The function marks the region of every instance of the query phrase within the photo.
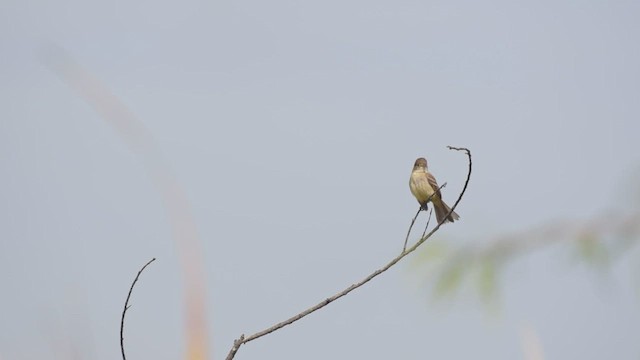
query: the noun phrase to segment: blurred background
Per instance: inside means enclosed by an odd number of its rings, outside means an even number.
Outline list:
[[[634,246],[640,236],[640,120],[640,3],[633,1],[346,1],[206,1],[3,1],[0,7],[0,198],[0,359],[118,359],[120,317],[127,291],[138,269],[152,257],[159,258],[140,276],[127,316],[125,339],[129,359],[222,359],[240,333],[250,334],[277,323],[354,283],[398,254],[417,204],[407,185],[414,158],[424,155],[451,205],[462,187],[468,166],[464,154],[446,149],[447,145],[468,147],[473,152],[474,170],[467,194],[457,209],[462,221],[444,226],[421,250],[356,292],[293,325],[243,346],[235,359],[279,358],[284,359],[368,358],[375,359],[637,359],[640,355],[640,254]],[[422,214],[410,241],[416,241],[427,219]]]

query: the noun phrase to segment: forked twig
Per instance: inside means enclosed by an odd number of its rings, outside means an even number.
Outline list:
[[[428,228],[430,222],[431,216],[432,218],[433,207],[431,207],[426,225],[422,235],[422,237],[424,237]]]
[[[440,227],[443,223],[438,223],[428,234],[424,236],[411,247],[397,256],[384,266],[369,275],[359,282],[348,287],[342,291],[295,315],[266,329],[246,337],[243,335],[236,339],[225,360],[232,360],[242,345],[278,330],[297,321],[310,314],[324,307],[330,303],[346,295],[352,291],[360,287],[387,270],[393,266],[406,256],[414,251],[434,234]],[[450,150],[464,151],[468,158],[468,174],[462,190],[458,198],[444,218],[445,219],[453,212],[461,200],[467,188],[471,176],[472,166],[472,160],[470,151],[466,148],[449,147]]]
[[[415,222],[421,211],[423,210],[421,206],[419,206],[419,208],[417,212],[413,218],[409,227],[407,233],[404,243],[402,252],[403,254],[406,250],[406,248],[408,241],[408,239],[410,235],[410,233]]]
[[[420,206],[409,227],[405,240],[403,247],[403,252],[406,251],[406,247],[407,245],[409,236],[413,226],[419,214],[423,209],[422,206]],[[443,188],[448,184],[445,182],[432,194],[428,197],[428,199],[423,203],[427,203],[431,201],[432,197],[436,194]],[[430,219],[431,214],[430,212],[429,219]],[[427,227],[429,225],[428,224],[429,220],[427,223]],[[425,227],[425,231],[426,233],[426,229]],[[424,232],[423,235],[421,236],[424,236]]]

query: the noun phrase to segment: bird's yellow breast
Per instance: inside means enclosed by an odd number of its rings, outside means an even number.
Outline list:
[[[425,201],[434,193],[434,190],[429,183],[426,172],[420,170],[416,170],[412,172],[409,183],[411,192],[420,204]]]

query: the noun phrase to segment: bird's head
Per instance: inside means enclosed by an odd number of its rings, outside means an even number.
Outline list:
[[[416,160],[414,164],[414,169],[427,169],[427,161],[426,159],[421,157]]]

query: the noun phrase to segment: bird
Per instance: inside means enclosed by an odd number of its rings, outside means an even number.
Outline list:
[[[423,210],[428,210],[427,205],[430,201],[433,205],[438,223],[449,222],[453,222],[461,218],[454,210],[447,216],[451,209],[442,199],[442,195],[436,180],[432,173],[428,172],[428,166],[426,158],[420,157],[415,162],[411,174],[409,184],[411,192],[417,200]]]

